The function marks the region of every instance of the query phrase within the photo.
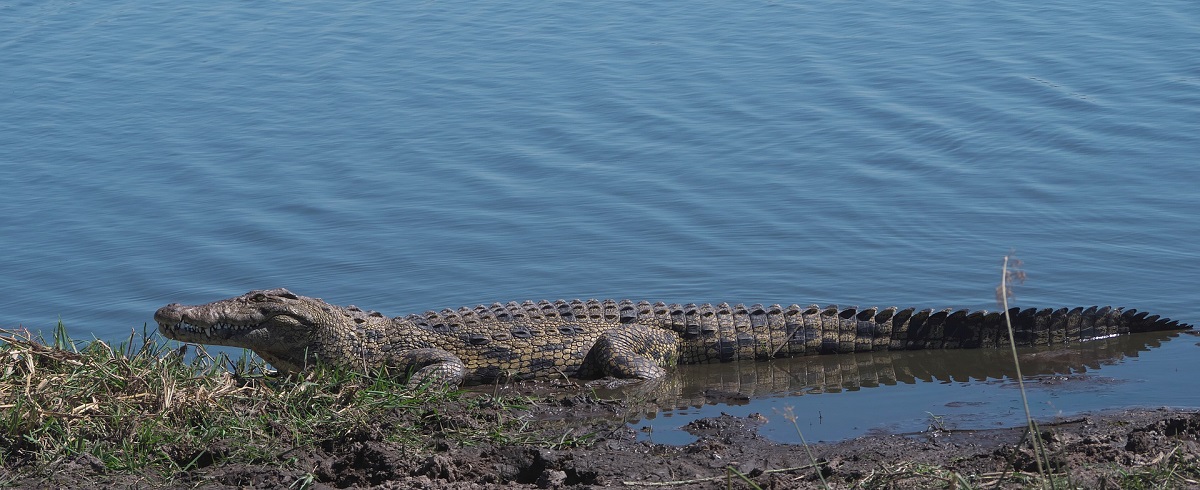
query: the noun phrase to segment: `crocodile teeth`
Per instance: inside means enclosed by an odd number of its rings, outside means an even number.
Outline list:
[[[198,325],[185,322],[169,325],[163,325],[163,327],[176,331],[184,331],[197,334],[202,334],[207,338],[211,338],[215,333],[219,334],[222,332],[239,332],[253,328],[257,325],[242,325],[226,323],[218,323],[210,325]]]

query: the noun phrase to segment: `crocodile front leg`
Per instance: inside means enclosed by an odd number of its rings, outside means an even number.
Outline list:
[[[452,353],[442,349],[434,348],[420,348],[402,352],[393,358],[393,365],[407,373],[411,373],[407,384],[411,389],[425,385],[440,385],[457,386],[463,383],[466,370],[465,365],[461,359]]]
[[[600,336],[589,352],[581,369],[581,376],[586,377],[608,376],[625,379],[652,379],[664,377],[667,371],[663,368],[678,364],[678,337],[671,331],[645,326],[632,325],[627,327],[609,330]]]

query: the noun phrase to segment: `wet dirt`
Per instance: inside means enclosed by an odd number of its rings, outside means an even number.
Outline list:
[[[174,475],[168,480],[157,474],[111,474],[96,458],[83,455],[64,461],[53,473],[11,482],[14,486],[91,488],[172,486],[220,488],[755,488],[832,488],[896,488],[952,486],[955,473],[975,485],[986,483],[989,488],[1022,488],[1039,472],[1023,427],[975,431],[941,430],[935,427],[918,434],[875,434],[834,443],[780,444],[760,436],[756,430],[768,417],[760,414],[738,417],[725,414],[693,421],[685,428],[697,441],[677,447],[638,440],[636,432],[619,419],[629,408],[626,403],[576,394],[552,399],[522,408],[517,416],[529,418],[547,437],[534,444],[488,440],[461,441],[434,431],[421,449],[387,440],[388,427],[411,422],[404,413],[353,433],[339,435],[309,447],[290,448],[262,461],[228,461],[219,443],[200,454],[179,454],[172,457],[198,461],[195,469]],[[1039,437],[1045,443],[1053,469],[1078,488],[1120,488],[1123,475],[1135,470],[1169,465],[1195,467],[1200,456],[1200,412],[1159,409],[1098,413],[1041,425]],[[474,427],[490,417],[442,409],[440,427]],[[1186,474],[1169,487],[1198,485]],[[497,406],[495,417],[513,416],[512,408]]]

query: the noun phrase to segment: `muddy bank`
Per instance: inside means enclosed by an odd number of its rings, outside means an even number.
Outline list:
[[[614,404],[575,396],[523,409],[521,414],[550,434],[561,434],[562,444],[454,440],[446,435],[457,428],[487,424],[488,414],[455,412],[454,407],[412,416],[439,418],[423,449],[386,440],[387,428],[407,421],[402,413],[369,429],[338,435],[311,447],[281,448],[275,456],[258,461],[225,461],[220,443],[201,453],[176,456],[199,461],[195,469],[171,475],[113,474],[87,455],[66,459],[50,474],[24,477],[7,483],[18,486],[131,487],[163,484],[223,488],[751,488],[750,482],[762,488],[822,488],[822,481],[835,488],[941,487],[962,483],[1010,488],[1036,485],[1038,470],[1022,428],[975,431],[931,431],[908,435],[874,435],[841,442],[813,444],[809,446],[777,444],[759,436],[755,429],[766,419],[761,414],[742,418],[723,415],[694,421],[686,429],[699,440],[680,447],[638,441],[635,433],[621,422],[596,415],[620,412]],[[1200,412],[1163,410],[1105,412],[1042,425],[1041,440],[1045,441],[1060,488],[1141,488],[1148,485],[1181,488],[1200,486]]]

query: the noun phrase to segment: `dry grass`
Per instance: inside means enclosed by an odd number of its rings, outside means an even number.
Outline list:
[[[428,433],[447,429],[424,426],[421,418],[447,404],[520,403],[495,398],[460,400],[461,393],[444,389],[412,390],[385,373],[366,375],[319,367],[302,378],[274,378],[264,375],[264,363],[247,356],[237,360],[201,352],[189,357],[148,335],[133,336],[115,347],[98,339],[80,344],[68,338],[60,324],[51,343],[24,331],[0,329],[0,486],[13,479],[51,473],[66,462],[88,461],[107,472],[154,473],[170,479],[198,467],[225,461],[287,463],[286,454],[295,448],[312,446],[357,431],[378,431],[378,439],[412,445],[416,450],[428,445]],[[474,440],[526,436],[538,440],[519,429],[520,421],[490,421],[473,426],[455,427],[450,435]],[[382,420],[405,420],[390,425]]]
[[[371,439],[387,441],[420,452],[429,449],[434,435],[468,445],[480,441],[549,448],[586,446],[591,435],[548,438],[527,420],[511,415],[534,400],[475,393],[471,398],[447,389],[413,390],[385,372],[363,374],[319,367],[302,377],[276,378],[266,375],[263,361],[248,356],[235,360],[201,351],[191,355],[156,340],[152,334],[132,335],[125,341],[114,346],[102,341],[77,342],[70,339],[60,323],[51,342],[22,330],[0,330],[0,487],[52,474],[68,464],[90,464],[103,473],[153,476],[160,483],[177,481],[196,469],[226,463],[263,464],[284,467],[297,464],[288,456],[299,448],[310,448],[369,430]],[[1075,488],[1070,474],[1052,473],[1048,464],[1037,474],[1014,472],[965,476],[948,467],[900,463],[864,476],[853,485],[859,488],[939,487],[946,488],[984,488],[1004,486]],[[1170,488],[1195,486],[1200,469],[1196,455],[1173,452],[1150,465],[1121,469],[1118,488]],[[806,465],[769,471],[808,474],[824,465],[810,454]],[[731,471],[722,478],[743,480],[753,486],[747,476]],[[668,485],[692,482],[664,482]]]

